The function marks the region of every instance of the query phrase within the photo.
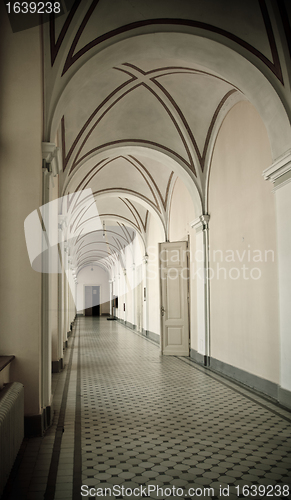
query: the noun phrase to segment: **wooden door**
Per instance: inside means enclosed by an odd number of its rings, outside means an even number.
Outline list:
[[[160,268],[161,290],[161,350],[164,355],[189,356],[189,329],[188,306],[188,275],[187,252],[187,242],[170,242],[160,244]]]
[[[100,316],[100,286],[92,286],[92,316]]]
[[[85,316],[92,316],[92,286],[85,286]]]

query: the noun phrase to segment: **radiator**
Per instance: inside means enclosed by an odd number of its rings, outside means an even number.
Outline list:
[[[24,388],[22,384],[17,382],[14,382],[6,385],[0,392],[0,497],[2,493],[22,442],[24,435]]]

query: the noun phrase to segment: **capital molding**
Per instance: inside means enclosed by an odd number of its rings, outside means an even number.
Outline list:
[[[61,169],[60,150],[54,143],[44,142],[42,144],[42,157],[49,166],[48,171],[53,174],[54,177],[58,175],[60,173]]]
[[[208,214],[203,214],[191,222],[190,223],[191,228],[195,229],[197,233],[198,232],[208,229],[208,224],[210,219],[210,215]]]
[[[286,184],[286,183],[291,181],[291,148],[282,155],[276,159],[272,165],[263,171],[263,176],[265,180],[270,180],[274,185],[274,189],[275,189]]]
[[[68,222],[67,224],[67,219],[66,215],[59,215],[58,218],[58,227],[60,231],[65,231],[66,227],[67,229]]]

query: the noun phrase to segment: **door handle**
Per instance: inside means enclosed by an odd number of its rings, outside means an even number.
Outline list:
[[[164,316],[165,310],[165,309],[162,305],[161,310],[161,315]]]

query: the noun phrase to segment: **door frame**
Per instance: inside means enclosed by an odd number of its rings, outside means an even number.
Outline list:
[[[187,325],[187,346],[186,353],[181,354],[177,353],[172,355],[180,356],[189,356],[190,354],[191,331],[190,330],[190,279],[189,258],[190,244],[189,239],[182,241],[167,242],[159,243],[159,266],[160,274],[159,272],[160,292],[160,326],[161,330],[160,341],[160,350],[163,355],[171,355],[170,353],[164,353],[165,338],[164,321],[164,317],[162,314],[163,301],[162,276],[161,253],[161,249],[162,245],[167,244],[186,244],[186,256],[187,278],[187,282],[186,286],[184,303],[185,309],[185,314],[184,314]]]
[[[100,302],[100,316],[102,316],[102,288],[101,284],[94,284],[90,283],[92,284],[83,284],[83,314],[85,317],[85,288],[87,287],[91,287],[91,289],[96,286],[96,287],[98,286],[100,290],[99,294]]]

